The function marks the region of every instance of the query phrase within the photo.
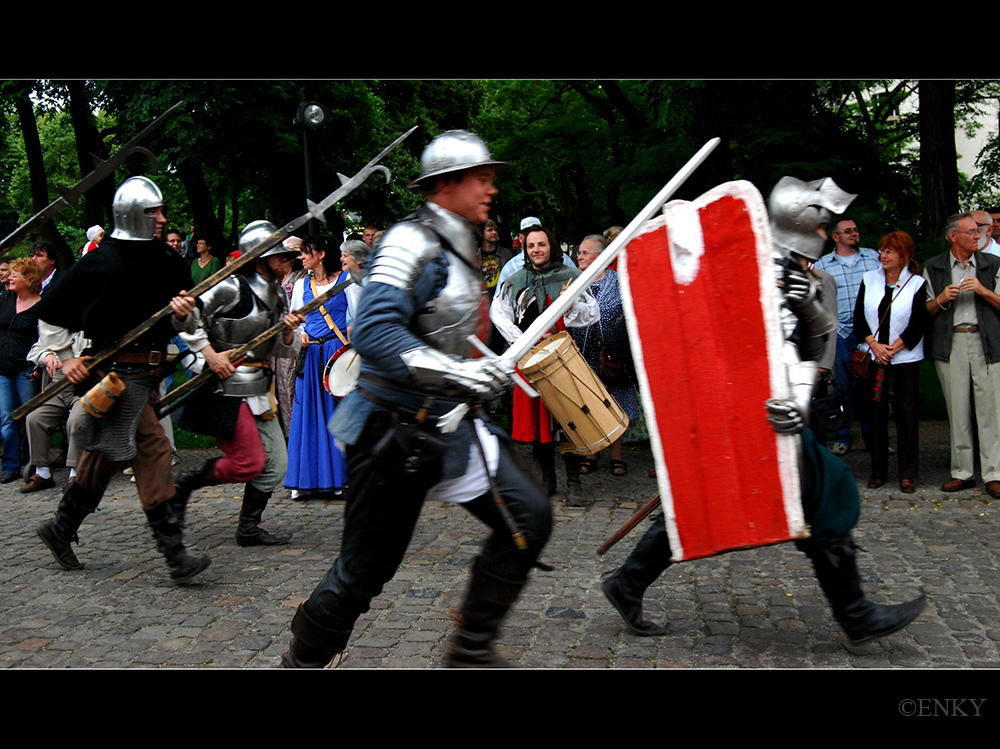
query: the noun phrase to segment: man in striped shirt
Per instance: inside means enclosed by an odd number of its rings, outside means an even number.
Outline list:
[[[838,333],[834,377],[846,400],[846,407],[853,421],[853,403],[852,398],[853,380],[849,368],[849,356],[858,347],[853,328],[854,309],[864,273],[881,267],[878,252],[872,249],[860,247],[860,235],[855,222],[849,218],[843,217],[832,224],[832,238],[835,244],[835,250],[816,261],[815,267],[831,275],[836,282],[838,309]],[[846,455],[853,442],[850,426],[837,432],[831,451],[838,455]],[[868,420],[864,414],[860,414],[863,434]]]

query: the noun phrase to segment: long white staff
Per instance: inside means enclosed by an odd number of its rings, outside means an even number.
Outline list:
[[[713,138],[706,143],[635,217],[587,269],[582,272],[570,285],[528,328],[497,360],[505,370],[513,372],[517,363],[537,342],[542,334],[555,325],[558,319],[563,316],[576,299],[588,289],[593,280],[611,264],[625,246],[660,209],[680,186],[720,143],[720,138]]]

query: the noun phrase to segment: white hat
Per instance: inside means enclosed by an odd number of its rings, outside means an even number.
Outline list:
[[[94,225],[87,230],[86,236],[89,241],[93,241],[104,231],[102,227],[98,225]]]
[[[541,222],[538,218],[529,216],[523,219],[520,224],[520,229],[522,233],[526,228],[537,225],[541,226]]]

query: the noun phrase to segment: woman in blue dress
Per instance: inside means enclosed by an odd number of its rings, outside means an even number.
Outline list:
[[[337,401],[324,388],[322,380],[325,365],[337,350],[347,344],[347,295],[341,292],[307,316],[306,322],[298,331],[302,337],[304,365],[296,382],[288,444],[288,470],[284,485],[292,491],[292,499],[304,499],[311,495],[327,493],[341,494],[347,479],[346,462],[327,426],[335,411]],[[298,309],[349,276],[341,270],[340,251],[331,237],[317,234],[303,241],[300,255],[303,268],[309,274],[295,283],[291,301],[292,309]]]

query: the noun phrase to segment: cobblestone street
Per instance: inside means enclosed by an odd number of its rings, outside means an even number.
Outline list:
[[[863,513],[856,532],[864,588],[875,602],[902,602],[925,590],[929,604],[919,619],[903,631],[849,653],[806,557],[789,544],[734,553],[672,566],[645,597],[648,618],[669,624],[665,637],[641,638],[630,635],[599,589],[600,574],[622,563],[645,524],[600,558],[595,550],[656,493],[649,448],[626,448],[627,477],[612,477],[606,456],[596,473],[582,477],[591,505],[581,509],[555,504],[555,532],[542,558],[556,569],[536,573],[503,629],[498,650],[523,669],[640,669],[685,668],[767,669],[1000,668],[1000,537],[997,508],[981,487],[947,495],[938,489],[948,474],[947,424],[922,423],[922,476],[915,495],[902,495],[894,479],[876,492],[862,488]],[[229,485],[201,490],[188,510],[187,543],[212,557],[212,565],[188,587],[172,586],[127,476],[114,481],[99,511],[86,519],[75,549],[86,569],[64,572],[35,535],[36,525],[51,516],[60,496],[57,488],[23,496],[16,481],[0,488],[5,511],[0,579],[0,665],[6,668],[274,668],[288,645],[290,618],[329,567],[339,548],[344,510],[343,501],[294,501],[281,489],[264,517],[264,527],[295,531],[291,545],[242,549],[233,541],[242,488]],[[459,507],[427,504],[402,568],[357,626],[341,667],[356,669],[439,669],[451,626],[450,613],[463,595],[470,563],[486,533],[483,526]],[[845,457],[863,488],[867,482],[869,453],[855,449]],[[205,451],[183,451],[183,464],[194,465],[205,458]],[[54,474],[58,483],[67,480],[62,469]]]

